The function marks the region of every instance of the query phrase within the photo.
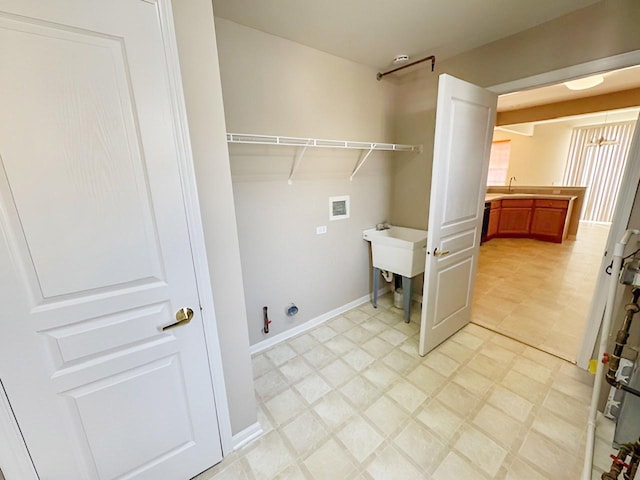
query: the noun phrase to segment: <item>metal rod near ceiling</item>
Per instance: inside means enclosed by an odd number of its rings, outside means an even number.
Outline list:
[[[413,66],[427,61],[431,61],[431,70],[433,73],[435,66],[435,56],[432,55],[401,66],[390,70],[385,72],[378,72],[376,76],[378,81],[382,79],[385,76],[396,72]]]

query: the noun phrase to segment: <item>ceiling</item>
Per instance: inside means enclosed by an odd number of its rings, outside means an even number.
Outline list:
[[[574,91],[569,89],[562,83],[530,90],[501,95],[498,101],[498,111],[507,111],[525,108],[568,100],[590,97],[640,87],[640,66],[636,66],[603,73],[604,81],[600,85],[584,90],[580,90]]]
[[[213,0],[215,15],[355,62],[381,69],[389,66],[397,54],[409,54],[413,59],[425,55],[434,55],[440,60],[519,32],[597,2],[597,0],[392,0]]]

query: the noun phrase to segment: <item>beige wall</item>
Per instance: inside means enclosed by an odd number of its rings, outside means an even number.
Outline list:
[[[511,150],[507,180],[514,175],[516,179],[515,185],[561,185],[572,131],[572,127],[564,123],[552,123],[554,124],[535,125],[534,135],[530,137],[499,131],[495,131],[494,140],[511,140]]]
[[[441,62],[436,63],[436,72],[432,74],[428,68],[419,69],[396,80],[398,86],[396,102],[399,110],[394,121],[398,129],[397,136],[401,141],[413,143],[425,143],[425,154],[399,164],[394,171],[392,212],[392,222],[416,226],[427,226],[428,205],[437,83],[438,74],[448,73],[481,86],[492,86],[550,71],[606,57],[640,49],[640,30],[636,27],[640,21],[640,3],[636,0],[604,0],[598,3],[507,38],[494,42]]]
[[[511,140],[511,152],[507,179],[514,175],[517,180],[515,185],[536,185],[562,185],[563,177],[569,150],[572,132],[574,128],[617,122],[636,120],[639,114],[635,111],[597,115],[582,118],[568,118],[562,121],[557,121],[535,125],[533,136],[527,136],[496,130],[494,136],[494,140]]]
[[[391,201],[390,187],[391,183],[390,163],[406,153],[387,154],[376,152],[350,183],[349,176],[358,159],[359,151],[328,149],[308,149],[292,185],[286,184],[296,151],[293,147],[231,145],[230,152],[250,340],[253,345],[366,295],[370,287],[369,244],[362,240],[362,231],[388,218]],[[376,70],[216,17],[216,25],[226,120],[229,132],[364,141],[391,141],[388,112],[393,86],[375,79]],[[329,196],[351,195],[351,218],[329,222]],[[271,323],[269,337],[262,333],[262,306],[268,306]],[[293,319],[285,316],[285,306],[294,301],[301,311]],[[316,226],[327,226],[328,234],[316,235]]]
[[[225,136],[225,125],[212,8],[210,0],[193,0],[188,2],[174,2],[174,17],[193,154],[202,213],[218,330],[221,346],[225,380],[233,435],[257,422],[252,372],[249,351],[246,316],[231,179]]]
[[[226,120],[229,132],[279,135],[348,140],[379,141],[387,138],[388,120],[384,110],[391,99],[387,94],[391,86],[374,78],[378,71],[326,53],[216,17],[216,25]]]

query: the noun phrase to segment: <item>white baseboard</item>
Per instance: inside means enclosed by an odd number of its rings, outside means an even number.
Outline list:
[[[262,435],[264,432],[262,428],[258,422],[256,422],[235,435],[233,435],[232,440],[233,449],[234,451],[242,448]]]
[[[370,301],[372,295],[368,294],[355,300],[312,319],[302,324],[266,339],[250,346],[250,354],[254,355],[274,346],[281,342],[305,332],[351,309]],[[378,295],[380,296],[390,291],[389,285],[379,289]]]
[[[582,224],[595,225],[609,227],[611,227],[612,223],[612,222],[593,221],[585,220],[581,220],[578,222]]]

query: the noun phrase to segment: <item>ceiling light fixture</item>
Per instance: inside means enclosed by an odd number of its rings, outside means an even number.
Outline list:
[[[394,57],[393,64],[396,65],[398,64],[407,62],[409,60],[409,56],[405,54],[401,54]]]
[[[603,83],[604,79],[603,75],[595,75],[592,76],[564,82],[564,84],[568,89],[573,90],[583,90],[587,89],[592,88]]]

